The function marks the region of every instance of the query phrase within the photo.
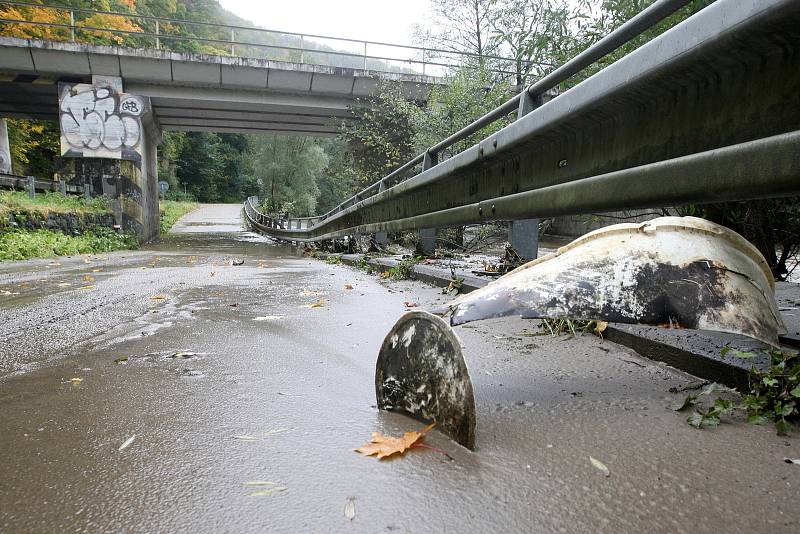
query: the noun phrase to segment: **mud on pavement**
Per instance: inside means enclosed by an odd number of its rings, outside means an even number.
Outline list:
[[[379,461],[352,452],[376,431],[396,435],[422,427],[416,420],[375,409],[374,375],[377,352],[388,330],[407,309],[427,309],[446,301],[440,290],[412,281],[385,281],[349,267],[311,260],[238,229],[238,207],[212,206],[196,211],[185,226],[195,230],[173,234],[165,243],[138,252],[0,266],[0,430],[0,532],[86,531],[99,532],[494,532],[642,532],[797,532],[800,515],[796,505],[800,468],[783,460],[800,457],[795,438],[777,437],[771,427],[750,426],[735,417],[713,430],[695,430],[672,408],[684,398],[668,390],[691,382],[693,377],[641,358],[630,350],[593,336],[571,337],[532,336],[537,322],[513,318],[488,320],[456,328],[473,381],[477,414],[476,451],[468,451],[434,430],[424,439],[451,456],[416,448],[401,458]],[[588,458],[602,462],[609,476]]]

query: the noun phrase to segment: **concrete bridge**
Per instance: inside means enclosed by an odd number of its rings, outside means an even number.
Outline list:
[[[113,78],[120,81],[125,93],[148,98],[155,121],[164,130],[184,130],[251,133],[264,132],[310,136],[333,136],[348,113],[348,107],[356,104],[356,99],[373,94],[380,80],[390,80],[400,83],[407,98],[425,101],[432,86],[441,80],[435,77],[259,59],[172,52],[158,49],[135,49],[118,46],[106,46],[0,37],[0,116],[58,121],[58,82],[90,83],[94,80]]]
[[[210,55],[170,51],[159,48],[148,49],[0,37],[0,117],[58,121],[61,128],[61,155],[75,158],[75,173],[96,190],[115,199],[119,225],[147,240],[158,232],[157,148],[163,130],[229,132],[313,136],[333,136],[349,115],[349,108],[358,104],[359,99],[374,94],[381,81],[397,82],[408,99],[422,101],[442,78],[420,74],[397,73],[366,68],[371,65],[388,65],[386,61],[366,56],[365,42],[362,69],[244,57]],[[0,141],[0,162],[11,162],[4,127]]]

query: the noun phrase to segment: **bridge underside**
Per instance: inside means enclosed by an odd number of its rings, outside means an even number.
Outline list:
[[[58,120],[57,82],[90,83],[93,76],[110,76],[122,79],[126,93],[149,97],[156,120],[163,130],[179,130],[333,136],[348,115],[348,107],[357,104],[357,99],[373,94],[380,80],[393,80],[402,84],[404,92],[409,98],[424,100],[437,79],[430,77],[252,59],[78,44],[0,37],[0,116],[48,120]]]

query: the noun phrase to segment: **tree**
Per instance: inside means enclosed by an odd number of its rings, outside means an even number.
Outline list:
[[[404,98],[401,84],[381,81],[374,95],[359,100],[358,105],[351,108],[351,119],[342,125],[340,137],[347,145],[353,159],[353,164],[358,177],[357,185],[363,187],[370,185],[415,156],[414,145],[414,118],[420,106]]]
[[[254,162],[253,173],[256,178],[261,180],[260,196],[266,199],[267,208],[273,212],[288,213],[295,216],[312,216],[316,210],[316,201],[319,194],[318,183],[328,164],[328,156],[315,139],[302,137],[282,137],[264,134],[253,136],[253,142],[250,155]]]
[[[489,112],[507,100],[512,91],[506,82],[492,82],[492,75],[485,70],[461,69],[444,78],[445,83],[434,87],[424,108],[414,108],[411,116],[413,125],[415,153],[420,153]],[[498,120],[454,145],[439,155],[439,159],[443,160],[476,144],[483,138],[508,124],[510,120]]]
[[[10,148],[12,159],[12,172],[19,175],[33,175],[39,177],[52,177],[55,170],[55,160],[60,154],[60,136],[58,124],[51,121],[37,121],[18,119],[8,119],[7,122]]]
[[[564,50],[572,50],[576,45],[576,31],[587,16],[582,12],[588,0],[579,0],[574,8],[564,3],[553,0],[494,0],[489,18],[490,30],[490,41],[499,54],[512,58],[516,86],[520,91],[531,75],[540,76],[557,66],[557,62],[564,57]]]
[[[220,157],[220,142],[217,134],[202,132],[191,132],[186,134],[176,161],[176,177],[180,184],[186,183],[188,192],[201,202],[212,202],[218,200],[219,189],[216,181],[223,171],[223,163]]]
[[[491,28],[491,12],[495,0],[431,0],[432,19],[433,25],[429,27],[416,27],[416,36],[431,47],[456,52],[463,52],[474,54],[474,61],[467,62],[474,67],[485,68],[488,64],[486,56],[494,54],[495,48],[490,38]]]

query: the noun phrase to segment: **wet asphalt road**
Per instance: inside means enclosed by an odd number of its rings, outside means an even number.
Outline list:
[[[185,218],[163,243],[135,252],[0,264],[0,532],[797,532],[800,528],[797,494],[800,466],[784,463],[784,457],[800,458],[796,438],[778,438],[770,428],[749,426],[736,417],[715,430],[696,431],[670,408],[684,397],[667,391],[693,378],[643,359],[629,350],[589,335],[577,339],[524,336],[536,323],[517,319],[490,320],[457,328],[473,378],[478,416],[477,450],[471,453],[434,431],[426,442],[449,452],[452,461],[432,450],[413,450],[403,458],[379,462],[352,452],[375,431],[397,434],[422,426],[414,420],[374,409],[374,365],[380,342],[411,300],[424,308],[444,301],[440,291],[415,282],[387,282],[348,267],[301,258],[293,248],[274,245],[239,228],[238,206],[207,206]],[[286,490],[256,497],[246,481],[270,481]],[[608,477],[590,464],[589,455],[602,461],[611,472]],[[355,518],[345,518],[344,507],[353,498]],[[226,264],[232,257],[245,259],[241,267]],[[180,350],[197,354],[170,357]]]

